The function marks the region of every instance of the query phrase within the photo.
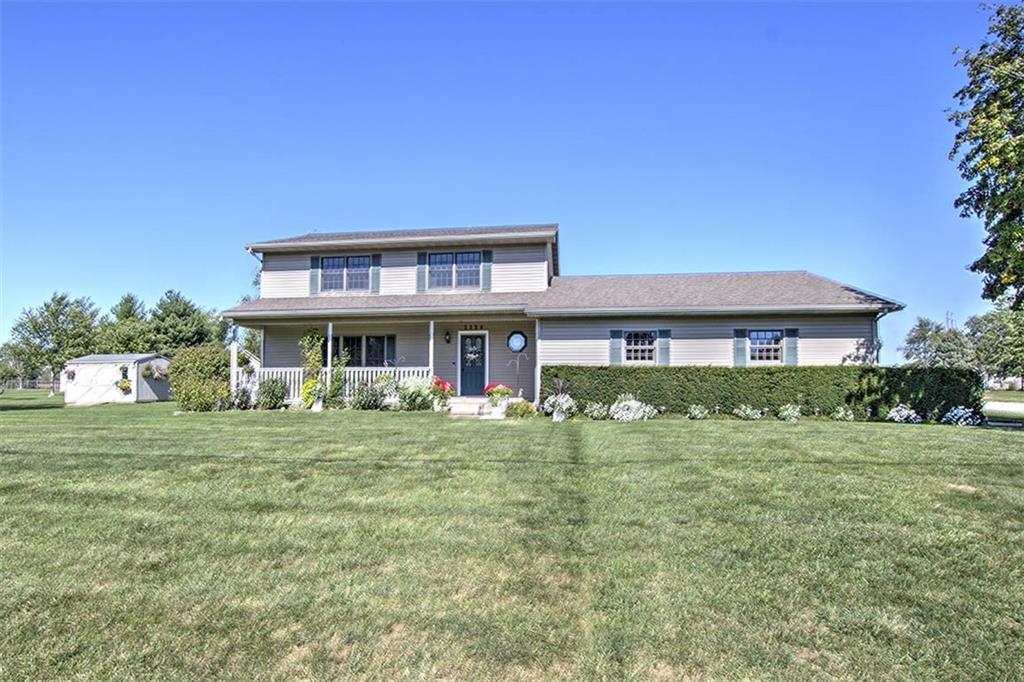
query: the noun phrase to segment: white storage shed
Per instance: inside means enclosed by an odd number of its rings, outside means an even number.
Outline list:
[[[87,405],[106,403],[131,403],[165,401],[170,399],[170,389],[167,374],[168,358],[155,353],[139,354],[93,354],[69,360],[61,374],[61,386],[66,404]]]

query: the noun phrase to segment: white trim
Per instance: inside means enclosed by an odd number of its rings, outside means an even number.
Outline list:
[[[434,375],[435,336],[435,321],[432,319],[428,321],[428,365],[430,373],[432,379]]]
[[[326,366],[327,372],[326,385],[330,386],[332,370],[333,342],[333,322],[328,320],[327,325],[327,339],[326,337],[327,359]]]
[[[657,366],[659,359],[658,329],[641,326],[635,326],[633,327],[622,327],[621,352],[621,356],[620,361],[622,365],[631,366]],[[654,358],[650,361],[627,361],[626,357],[627,353],[626,333],[627,334],[633,332],[654,333]]]
[[[484,371],[485,371],[484,384],[485,388],[489,383],[489,367],[491,360],[491,354],[489,340],[489,330],[459,330],[457,333],[456,363],[457,369],[457,381],[456,388],[458,396],[462,396],[461,385],[461,375],[462,371],[461,360],[461,340],[464,335],[482,335],[485,337],[484,350],[485,354]]]
[[[535,404],[539,407],[541,391],[541,354],[540,345],[541,341],[540,334],[541,319],[535,319],[535,347],[534,351],[535,359]]]

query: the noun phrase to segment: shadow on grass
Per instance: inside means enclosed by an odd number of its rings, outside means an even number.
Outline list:
[[[28,401],[29,400],[20,401],[14,398],[13,400],[0,398],[0,412],[13,411],[27,411],[40,410],[63,409],[65,406],[61,403],[41,403],[36,400]]]

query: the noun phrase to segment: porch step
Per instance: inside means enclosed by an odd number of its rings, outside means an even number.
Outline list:
[[[484,417],[490,414],[492,410],[492,406],[487,398],[481,397],[476,397],[460,396],[449,399],[449,415],[459,417]]]

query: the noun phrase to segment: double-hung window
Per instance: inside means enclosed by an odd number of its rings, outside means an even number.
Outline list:
[[[768,363],[781,364],[783,357],[783,350],[782,350],[784,334],[783,330],[750,330],[749,335],[749,359],[751,363]]]
[[[428,257],[428,289],[472,288],[477,289],[481,286],[481,269],[482,255],[480,251],[467,252],[431,253]]]
[[[344,290],[355,291],[368,291],[370,287],[370,278],[371,256],[332,256],[321,258],[321,290],[326,291],[340,291]]]
[[[652,330],[644,330],[640,331],[627,331],[623,333],[624,362],[630,364],[654,364],[656,360],[657,344],[657,332]]]

